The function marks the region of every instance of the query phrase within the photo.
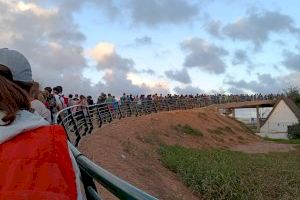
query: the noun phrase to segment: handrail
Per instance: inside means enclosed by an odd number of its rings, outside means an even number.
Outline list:
[[[97,165],[77,150],[77,147],[82,137],[87,134],[91,134],[95,125],[101,126],[111,122],[116,119],[120,119],[131,116],[138,116],[160,111],[169,111],[183,109],[189,109],[206,106],[213,104],[221,104],[227,102],[214,99],[198,98],[171,98],[151,100],[146,99],[141,101],[129,101],[97,104],[89,106],[72,106],[64,109],[59,112],[56,117],[55,121],[63,126],[68,136],[69,141],[68,143],[79,167],[81,174],[81,178],[85,189],[87,200],[97,200],[102,199],[98,193],[95,185],[94,180],[98,182],[113,194],[120,199],[147,200],[157,199],[114,175]],[[231,99],[230,102],[234,102]]]
[[[158,198],[153,197],[141,190],[128,183],[114,175],[109,172],[91,161],[85,156],[80,153],[72,144],[69,144],[71,150],[76,159],[77,163],[81,169],[83,169],[88,175],[92,177],[100,183],[117,197],[121,199],[144,200],[155,200]]]

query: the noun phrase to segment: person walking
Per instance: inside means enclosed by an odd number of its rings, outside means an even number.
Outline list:
[[[0,195],[1,199],[13,200],[17,199],[22,200],[28,199],[33,200],[51,200],[55,199],[66,200],[77,200],[84,199],[80,189],[79,170],[75,160],[68,146],[66,134],[62,126],[55,125],[51,125],[42,117],[34,113],[31,107],[28,92],[32,86],[32,76],[30,64],[26,58],[20,53],[14,50],[4,49],[0,49],[0,150]]]

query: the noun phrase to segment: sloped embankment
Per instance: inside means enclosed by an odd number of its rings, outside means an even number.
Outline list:
[[[252,143],[261,141],[259,138],[251,133],[239,123],[229,118],[219,115],[214,107],[190,110],[165,112],[138,117],[133,117],[115,121],[108,125],[94,131],[91,135],[86,137],[82,140],[79,149],[95,162],[115,174],[136,186],[161,199],[198,199],[179,179],[176,175],[163,166],[159,156],[158,150],[161,145],[172,145],[176,144],[191,148],[230,148],[238,145]],[[105,192],[101,194],[108,199],[114,199]]]

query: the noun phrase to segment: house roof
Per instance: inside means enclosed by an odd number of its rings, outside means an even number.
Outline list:
[[[262,125],[261,123],[261,127],[266,123],[276,108],[282,99],[290,109],[295,115],[300,122],[300,110],[296,104],[290,99],[286,97],[282,97],[278,99],[272,110],[266,119],[263,123]]]

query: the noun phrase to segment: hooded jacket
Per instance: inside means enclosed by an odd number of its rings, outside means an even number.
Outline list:
[[[14,122],[7,126],[2,126],[6,124],[1,120],[5,114],[0,111],[0,200],[4,199],[33,200],[41,199],[52,200],[75,200],[82,199],[82,195],[80,189],[79,170],[72,154],[68,147],[66,135],[64,130],[61,126],[55,125],[50,126],[43,118],[27,111],[19,111]]]

